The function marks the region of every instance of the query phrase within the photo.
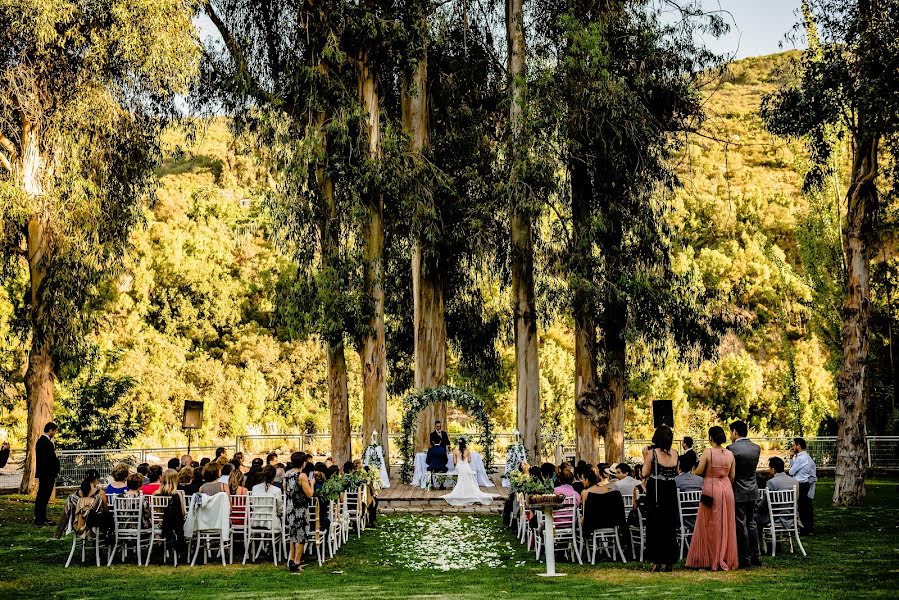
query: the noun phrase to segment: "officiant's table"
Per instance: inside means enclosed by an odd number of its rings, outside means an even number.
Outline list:
[[[419,452],[415,456],[412,484],[426,489],[430,480],[430,475],[427,470],[427,454],[424,452]],[[472,469],[476,475],[478,485],[482,487],[489,487],[493,485],[488,477],[482,456],[479,452],[471,451],[471,465]],[[447,467],[450,474],[455,474],[455,466],[453,460],[453,455],[449,453]]]

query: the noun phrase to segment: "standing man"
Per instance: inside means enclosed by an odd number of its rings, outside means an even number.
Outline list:
[[[10,445],[7,441],[0,445],[0,468],[4,468],[7,464],[10,456]]]
[[[814,530],[814,519],[813,500],[815,492],[816,472],[816,464],[807,452],[807,443],[803,438],[799,437],[793,439],[792,456],[789,473],[798,483],[798,511],[801,524],[800,533],[804,535],[812,534]]]
[[[692,438],[693,437],[685,436],[682,441],[683,454],[680,456],[688,459],[690,465],[690,471],[698,465],[698,459],[695,451],[693,448],[694,442]]]
[[[34,524],[39,525],[55,525],[47,517],[47,505],[52,495],[56,479],[60,469],[60,464],[55,452],[55,447],[52,440],[57,432],[57,424],[48,421],[44,428],[44,433],[37,441],[35,447],[36,471],[35,475],[39,482],[35,503],[34,514]]]
[[[448,434],[442,429],[442,422],[438,419],[435,423],[435,430],[430,435],[430,442],[432,447],[437,445],[442,446],[446,449],[448,449],[450,445]]]
[[[747,438],[748,428],[745,422],[738,420],[730,424],[730,438],[732,443],[728,448],[735,457],[735,478],[733,482],[736,527],[740,568],[751,566],[761,566],[757,529],[754,514],[758,493],[756,474],[760,455],[760,447]]]

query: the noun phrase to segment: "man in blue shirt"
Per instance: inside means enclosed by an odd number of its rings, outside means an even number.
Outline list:
[[[798,496],[798,511],[801,525],[800,534],[806,535],[814,533],[814,521],[813,500],[815,491],[816,473],[816,466],[813,460],[806,451],[807,443],[803,438],[799,437],[793,439],[792,458],[789,473],[799,483]]]

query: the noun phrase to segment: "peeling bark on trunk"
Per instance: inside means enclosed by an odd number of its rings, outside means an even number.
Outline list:
[[[349,418],[349,412],[345,347],[342,335],[338,332],[325,340],[328,359],[328,391],[331,427],[331,452],[336,464],[341,464],[352,459]],[[333,183],[322,164],[316,167],[316,180],[324,203],[321,226],[322,268],[326,270],[332,267],[339,245],[339,217]],[[321,156],[327,156],[327,141],[323,139],[321,150]],[[323,124],[326,116],[319,114],[319,124]]]
[[[534,259],[533,222],[523,186],[515,186],[512,193],[520,196],[512,198],[510,230],[512,247],[511,258],[511,276],[513,292],[513,313],[515,332],[517,427],[522,437],[522,442],[532,463],[540,463],[542,445],[540,439],[541,414],[539,364],[539,344],[534,283]],[[523,21],[523,0],[506,0],[506,17],[508,45],[508,68],[510,80],[510,124],[513,135],[509,150],[514,162],[520,159],[521,137],[525,92],[525,65],[526,45]]]
[[[867,388],[869,293],[869,265],[873,234],[872,219],[878,200],[876,185],[878,141],[876,137],[855,141],[850,185],[847,196],[847,216],[843,231],[847,269],[845,298],[842,311],[842,332],[843,358],[837,381],[839,404],[839,417],[833,505],[856,506],[863,504],[865,495],[864,480],[868,461],[866,439],[865,407]]]
[[[389,440],[387,427],[386,346],[385,340],[383,272],[384,234],[384,199],[381,193],[375,189],[365,200],[368,213],[368,220],[364,233],[364,292],[372,303],[372,315],[369,322],[369,330],[363,338],[360,351],[363,385],[363,425],[364,445],[370,442],[372,432],[376,432],[384,451],[385,460],[389,460]],[[377,161],[381,156],[380,125],[380,102],[376,77],[371,71],[368,53],[361,50],[356,63],[359,96],[367,115],[368,153],[370,160]]]
[[[588,196],[590,185],[589,177],[582,164],[575,162],[570,164],[571,178],[573,240],[574,250],[578,255],[574,257],[575,272],[570,275],[573,286],[573,310],[575,325],[575,366],[576,452],[578,459],[594,464],[600,461],[600,436],[608,421],[608,412],[597,386],[597,354],[596,329],[588,294],[584,287],[593,277],[590,258],[589,222],[590,218]]]
[[[413,321],[414,331],[414,361],[415,369],[414,382],[416,391],[446,384],[446,330],[442,281],[435,267],[423,264],[424,251],[420,243],[416,241],[413,248],[412,269],[414,309]],[[427,89],[427,54],[423,53],[409,79],[404,85],[402,101],[402,117],[404,129],[410,135],[410,149],[419,154],[426,149],[429,143],[429,127]],[[433,429],[435,420],[446,422],[446,407],[444,403],[436,403],[419,412],[415,440],[415,450],[423,450],[429,447],[429,434]]]
[[[32,329],[32,338],[25,378],[27,403],[26,450],[20,493],[31,494],[35,489],[35,465],[34,448],[37,440],[43,432],[43,426],[53,418],[54,409],[55,375],[52,358],[52,348],[41,324],[45,319],[43,301],[43,286],[47,273],[47,264],[49,249],[49,223],[43,216],[37,215],[28,222],[26,238],[27,257],[30,285],[29,292]],[[40,210],[39,198],[43,191],[43,179],[46,162],[40,152],[40,130],[27,122],[23,124],[22,153],[20,160],[20,179],[24,192],[33,199],[36,210]]]
[[[608,404],[608,424],[605,434],[605,462],[610,463],[621,462],[625,460],[624,437],[626,379],[626,345],[623,335],[626,307],[610,299],[604,308],[603,331],[603,338],[605,363],[601,380],[601,392]]]

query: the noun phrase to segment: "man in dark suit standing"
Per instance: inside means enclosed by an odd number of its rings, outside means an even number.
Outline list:
[[[60,470],[60,464],[55,452],[55,447],[52,440],[57,432],[57,424],[48,421],[44,428],[44,433],[37,441],[35,447],[36,471],[35,475],[39,482],[35,503],[34,514],[34,522],[38,525],[55,525],[47,517],[47,506],[52,494],[57,476]]]
[[[735,514],[739,564],[740,568],[745,568],[751,565],[760,566],[758,534],[754,514],[758,493],[756,474],[761,448],[747,438],[748,428],[745,422],[738,420],[730,424],[730,436],[733,443],[727,448],[734,454],[735,464],[735,478],[733,484],[735,507]]]
[[[442,428],[442,422],[438,419],[435,423],[435,430],[430,433],[430,441],[431,447],[437,446],[441,446],[445,449],[449,449],[450,443],[449,438],[446,432]]]
[[[4,468],[7,464],[10,456],[10,445],[8,442],[4,442],[0,447],[0,468]]]
[[[681,458],[686,457],[691,466],[690,469],[695,468],[698,464],[698,459],[695,451],[693,448],[694,442],[692,438],[693,437],[685,436],[682,441],[683,452]]]

